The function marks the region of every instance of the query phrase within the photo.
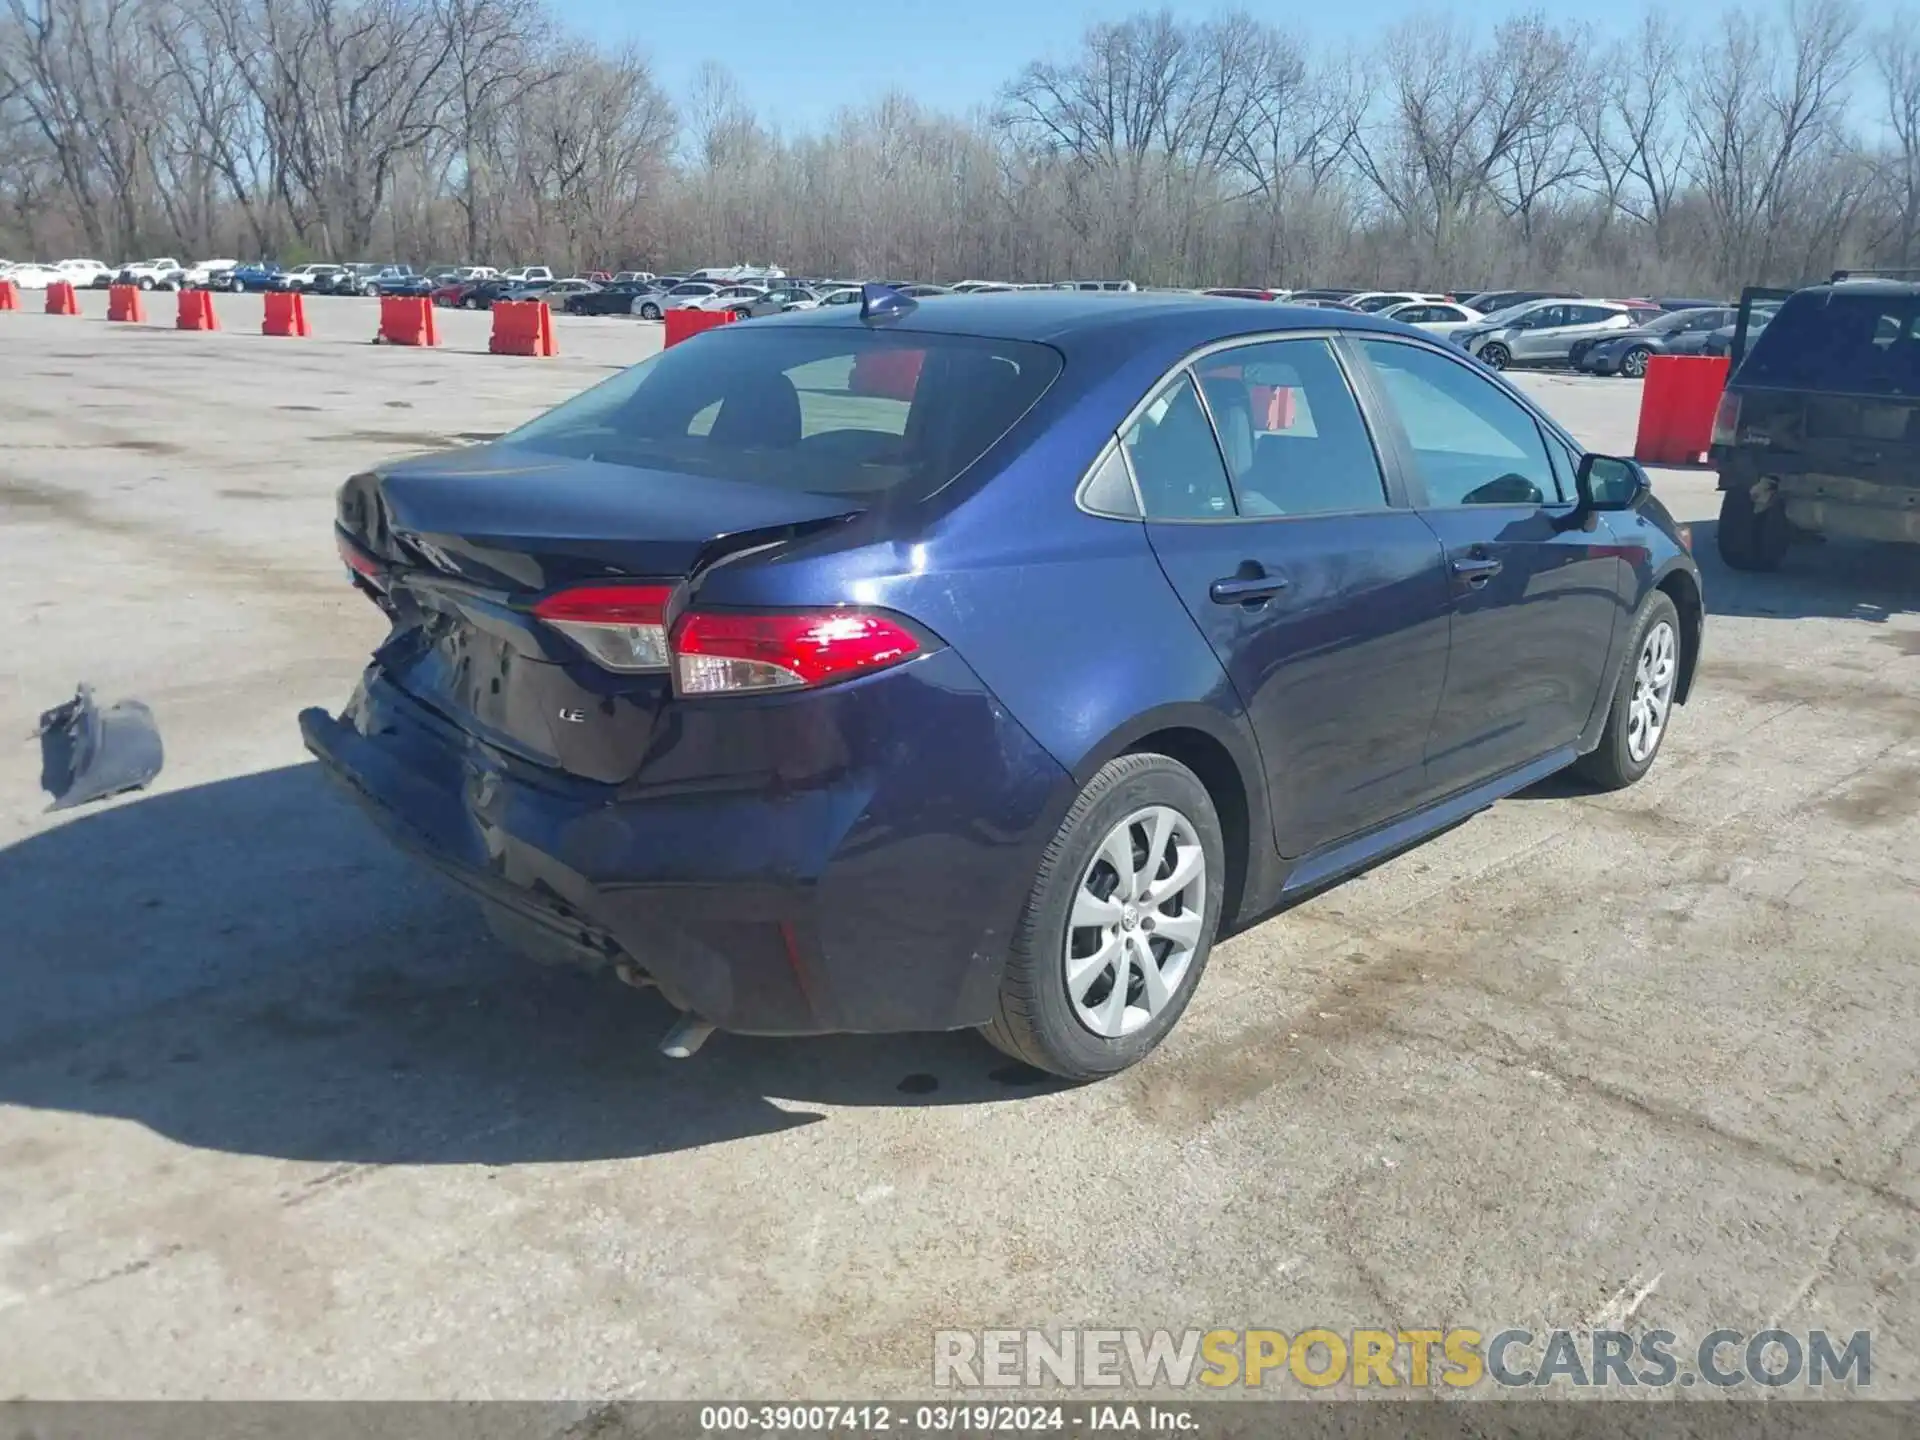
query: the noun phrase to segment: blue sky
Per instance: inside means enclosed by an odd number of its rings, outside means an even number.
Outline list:
[[[601,41],[636,40],[650,53],[661,81],[676,98],[685,97],[702,62],[712,58],[729,66],[755,111],[788,131],[818,127],[843,105],[859,104],[895,84],[937,109],[959,110],[990,102],[997,87],[1030,59],[1068,55],[1088,22],[1122,17],[1152,4],[1045,4],[1035,0],[967,0],[939,5],[922,0],[833,0],[814,6],[789,0],[723,0],[719,3],[653,8],[602,0],[556,0],[559,12],[574,30]],[[1327,44],[1363,43],[1423,6],[1406,0],[1336,0],[1316,5],[1245,4],[1249,12]],[[1482,0],[1452,7],[1453,12],[1489,26],[1508,14],[1537,7],[1556,20],[1587,20],[1612,33],[1628,33],[1637,22],[1647,0]],[[1168,7],[1186,17],[1203,18],[1227,6],[1178,0]]]

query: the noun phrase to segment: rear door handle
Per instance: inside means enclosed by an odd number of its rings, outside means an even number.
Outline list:
[[[1483,586],[1503,569],[1503,564],[1500,560],[1484,557],[1465,557],[1454,559],[1451,563],[1452,572],[1470,587],[1477,588]]]
[[[1256,604],[1267,600],[1288,588],[1290,582],[1282,576],[1263,574],[1256,576],[1237,575],[1212,581],[1209,591],[1210,597],[1216,604],[1227,605]]]

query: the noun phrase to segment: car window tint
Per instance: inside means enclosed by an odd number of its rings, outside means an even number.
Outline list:
[[[1614,318],[1619,312],[1598,306],[1571,306],[1567,308],[1570,317],[1567,323],[1574,324],[1599,324]]]
[[[1376,370],[1404,431],[1431,507],[1483,504],[1538,504],[1558,501],[1562,497],[1538,427],[1530,413],[1495,384],[1459,362],[1416,345],[1367,340],[1359,343]]]
[[[1026,342],[945,335],[914,335],[910,345],[890,336],[840,330],[786,330],[741,326],[668,349],[556,408],[497,442],[568,457],[838,495],[872,495],[901,490],[908,499],[932,494],[970,466],[1025,413],[1060,373],[1062,357],[1050,347]]]
[[[1386,499],[1383,476],[1360,410],[1326,341],[1303,338],[1252,345],[1217,353],[1194,366],[1229,467],[1240,514],[1251,517],[1320,514],[1384,508]]]
[[[1830,392],[1920,396],[1920,305],[1908,294],[1848,294],[1837,291],[1807,290],[1790,297],[1761,329],[1762,313],[1756,309],[1750,321],[1749,350],[1739,370],[1740,379],[1751,384]]]
[[[1086,508],[1105,515],[1131,517],[1139,517],[1140,510],[1134,493],[1132,479],[1125,460],[1117,444],[1110,443],[1101,460],[1086,482],[1081,498]]]
[[[1121,438],[1149,519],[1214,519],[1235,514],[1228,478],[1214,434],[1189,377],[1183,373],[1165,386]]]

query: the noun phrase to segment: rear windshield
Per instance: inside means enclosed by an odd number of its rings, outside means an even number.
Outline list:
[[[1912,295],[1851,295],[1814,291],[1790,296],[1765,326],[1741,365],[1740,378],[1744,383],[1838,393],[1920,395],[1920,298]]]
[[[846,328],[783,327],[755,322],[668,348],[503,437],[499,443],[572,458],[734,479],[825,494],[924,499],[958,476],[1010,428],[1046,390],[1063,368],[1059,352],[1041,344],[955,335],[886,333]]]

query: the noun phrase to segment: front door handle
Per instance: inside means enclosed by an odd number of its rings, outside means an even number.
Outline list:
[[[1454,559],[1451,563],[1452,572],[1471,588],[1480,588],[1503,569],[1503,562],[1489,557],[1464,557]]]
[[[1252,575],[1243,573],[1235,576],[1217,579],[1210,584],[1209,595],[1214,603],[1224,605],[1256,605],[1264,602],[1288,588],[1289,582],[1285,577],[1263,573]]]

